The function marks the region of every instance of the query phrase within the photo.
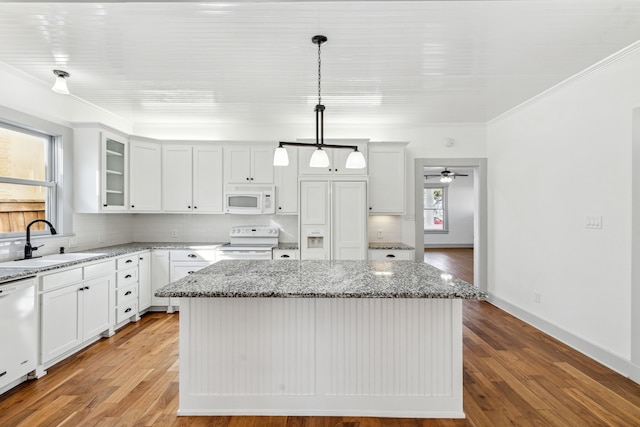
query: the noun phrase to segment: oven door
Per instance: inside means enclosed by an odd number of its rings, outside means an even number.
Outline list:
[[[272,254],[271,250],[259,250],[255,251],[239,250],[219,250],[216,258],[218,261],[223,260],[272,260]]]

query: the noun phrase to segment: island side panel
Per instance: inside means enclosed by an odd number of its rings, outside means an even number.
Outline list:
[[[180,326],[180,415],[334,415],[444,418],[465,416],[462,410],[462,301],[458,299],[280,298],[184,298],[181,303]]]

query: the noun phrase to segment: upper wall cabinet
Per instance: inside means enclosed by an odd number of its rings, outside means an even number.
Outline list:
[[[368,147],[369,187],[369,213],[374,214],[392,214],[399,215],[405,213],[405,150],[407,143],[377,142],[371,142]]]
[[[289,162],[288,166],[274,166],[275,176],[276,198],[276,214],[298,214],[298,165],[297,148],[293,147],[287,147]]]
[[[79,213],[90,213],[114,211],[128,211],[128,159],[127,138],[114,132],[96,127],[92,128],[74,128],[74,164],[75,178],[74,199],[75,211]]]
[[[138,141],[132,139],[129,146],[130,160],[129,174],[130,176],[130,210],[133,212],[157,212],[161,210],[161,182],[162,176],[161,153],[161,146],[159,143],[146,141]]]
[[[310,160],[316,148],[311,147],[307,148],[303,147],[298,149],[299,155],[299,173],[301,176],[318,175],[326,176],[337,175],[341,176],[358,175],[367,175],[367,168],[359,169],[348,169],[345,167],[347,158],[354,150],[346,149],[336,149],[324,148],[328,155],[330,164],[327,168],[309,167]],[[357,139],[359,140],[325,140],[325,144],[354,145],[366,156],[367,152],[367,140]],[[301,142],[310,142],[306,140]]]
[[[274,147],[268,146],[262,146],[230,145],[225,147],[225,183],[232,184],[249,183],[272,184],[274,181],[273,158]]]
[[[165,212],[223,213],[222,155],[222,147],[216,146],[164,145],[162,149],[162,207]]]

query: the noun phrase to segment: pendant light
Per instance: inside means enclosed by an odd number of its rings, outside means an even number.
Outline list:
[[[66,79],[71,75],[65,71],[59,70],[53,70],[53,72],[56,76],[55,84],[52,88],[53,91],[57,93],[67,95],[70,93],[68,89]]]
[[[288,155],[285,146],[295,146],[299,147],[316,148],[311,157],[309,166],[316,168],[325,168],[330,166],[329,158],[327,153],[323,148],[349,149],[354,151],[348,156],[345,168],[354,169],[361,169],[366,167],[366,161],[363,155],[355,145],[324,144],[324,127],[323,116],[325,107],[322,103],[321,94],[321,46],[329,40],[323,35],[317,35],[312,37],[312,42],[318,46],[318,104],[314,107],[315,114],[316,134],[315,143],[287,142],[281,141],[275,151],[273,165],[276,166],[286,166],[289,164]]]

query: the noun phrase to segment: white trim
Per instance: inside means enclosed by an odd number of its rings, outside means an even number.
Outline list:
[[[559,90],[576,82],[599,70],[604,68],[630,54],[640,48],[640,40],[639,40],[581,71],[554,85],[534,96],[504,112],[492,119],[487,121],[485,125],[492,125],[511,116],[529,105],[555,93]]]
[[[246,410],[222,409],[212,410],[208,409],[198,410],[177,410],[177,416],[329,416],[352,417],[369,417],[392,418],[448,418],[465,419],[465,412],[449,411],[436,412],[428,411],[405,411],[401,412],[381,411],[338,410],[315,410],[311,411],[301,410]]]
[[[620,356],[598,346],[558,326],[496,296],[490,295],[487,301],[495,306],[547,334],[605,366],[634,381],[640,384],[640,367],[633,366],[630,361]]]

